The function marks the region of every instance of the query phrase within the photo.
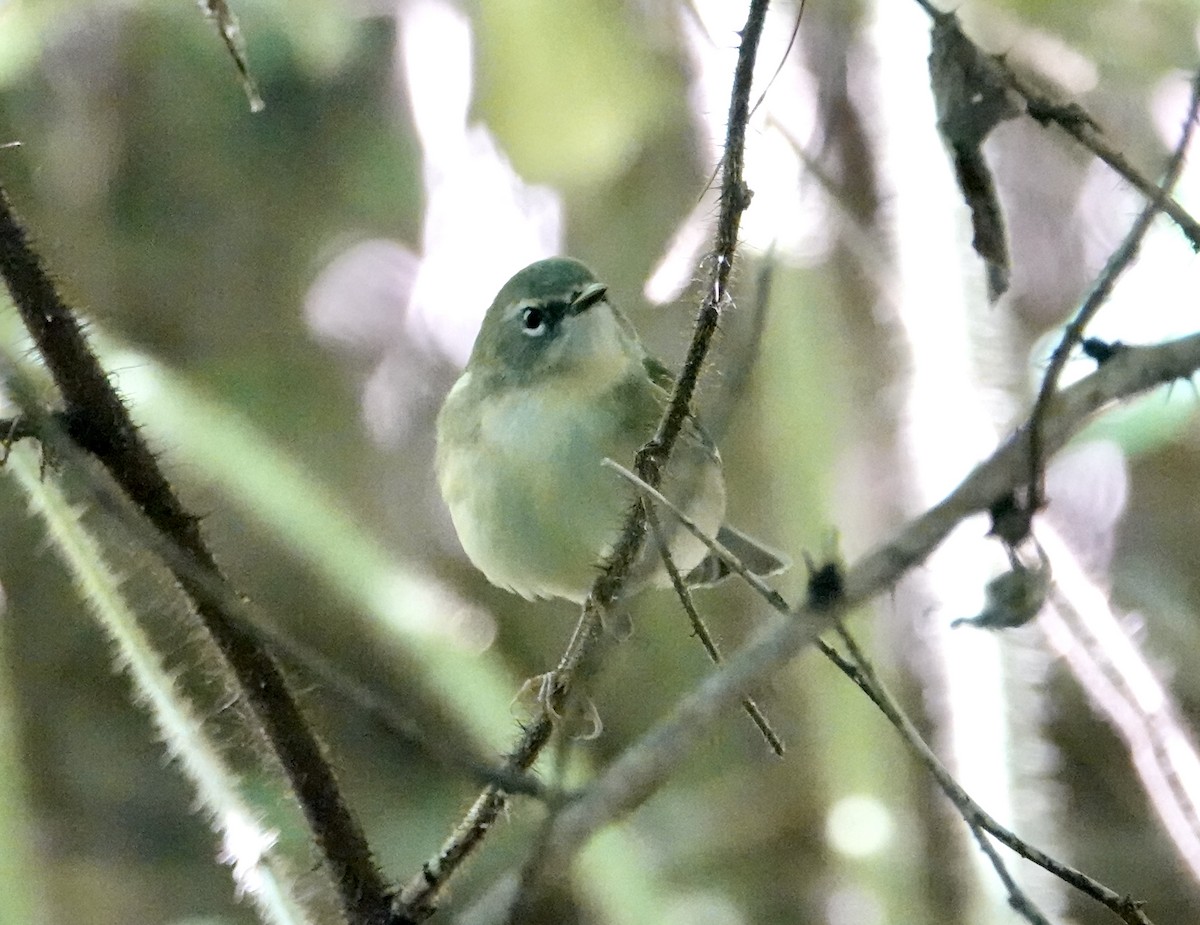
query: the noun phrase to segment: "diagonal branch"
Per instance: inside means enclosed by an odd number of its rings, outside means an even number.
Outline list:
[[[871,664],[840,620],[833,625],[852,658],[847,659],[818,636],[812,644],[859,688],[881,711],[956,808],[1008,891],[1010,905],[1034,925],[1047,925],[1043,914],[1018,886],[986,834],[991,835],[1021,856],[1033,862],[1106,905],[1133,925],[1147,925],[1137,906],[1086,875],[1052,858],[1021,839],[990,816],[967,794],[943,765],[876,674]],[[607,464],[652,499],[667,508],[683,526],[729,564],[773,609],[786,615],[792,610],[781,595],[743,567],[741,563],[718,543],[706,535],[679,509],[656,489],[651,488],[632,473],[607,459]]]
[[[1030,417],[1030,471],[1028,512],[1037,511],[1043,504],[1043,462],[1040,432],[1042,419],[1070,353],[1082,340],[1086,326],[1108,299],[1120,276],[1134,261],[1146,234],[1168,199],[1181,174],[1187,149],[1193,136],[1200,107],[1200,69],[1192,77],[1190,101],[1181,135],[1168,161],[1163,179],[1155,194],[1138,215],[1124,239],[1110,257],[1081,307],[1068,325],[1052,354]]]
[[[1024,857],[1034,856],[1035,862],[1071,883],[1085,876],[1063,865],[1024,842],[993,819],[967,794],[941,762],[900,707],[876,673],[872,665],[840,620],[834,628],[851,656],[848,662],[835,652],[830,658],[866,695],[892,724],[918,760],[932,776],[963,819],[1008,892],[1010,906],[1034,925],[1048,925],[1045,917],[1014,880],[986,833],[990,833]]]
[[[91,349],[78,319],[62,298],[29,243],[5,192],[0,186],[0,270],[22,320],[59,389],[66,408],[67,431],[72,440],[96,457],[148,520],[184,553],[194,570],[225,583],[215,559],[202,538],[197,519],[185,510]],[[237,679],[241,691],[290,781],[340,896],[344,912],[354,925],[390,921],[391,891],[373,862],[365,836],[345,801],[321,745],[300,710],[278,666],[249,630],[237,623],[190,569],[172,567],[172,572]]]
[[[1031,86],[1001,57],[993,57],[999,71],[1011,87],[1024,98],[1028,115],[1043,126],[1055,124],[1106,164],[1150,202],[1160,202],[1160,209],[1175,222],[1188,239],[1194,250],[1200,251],[1200,223],[1171,196],[1164,196],[1159,185],[1138,171],[1118,149],[1108,142],[1098,124],[1083,107],[1075,103],[1063,104],[1050,99]],[[928,0],[914,0],[935,22],[955,17],[954,13],[941,11]]]
[[[688,617],[693,635],[700,640],[712,664],[719,666],[723,660],[719,647],[697,609],[691,592],[673,560],[662,530],[659,517],[653,508],[647,506],[647,517],[660,557],[667,572],[676,596]],[[743,708],[755,725],[776,757],[784,757],[785,746],[754,699],[748,695],[742,702]]]
[[[547,854],[555,861],[542,872],[548,879],[561,875],[580,846],[601,827],[635,809],[667,780],[709,736],[711,728],[739,704],[745,690],[765,682],[844,615],[895,584],[905,573],[925,559],[962,520],[987,509],[1027,477],[1028,435],[1021,430],[967,476],[947,498],[903,527],[896,537],[866,555],[847,573],[844,596],[834,602],[797,608],[788,622],[765,629],[719,671],[678,702],[673,712],[613,762],[582,795],[559,815]],[[1158,345],[1127,348],[1086,378],[1055,395],[1044,423],[1044,443],[1048,451],[1058,450],[1096,412],[1115,401],[1191,375],[1200,367],[1200,333]],[[1147,922],[1137,904],[1101,886],[1099,894],[1088,892],[1132,922]]]

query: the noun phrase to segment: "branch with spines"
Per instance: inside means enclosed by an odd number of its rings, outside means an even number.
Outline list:
[[[728,285],[736,254],[741,215],[749,205],[750,194],[743,176],[746,129],[748,124],[753,71],[769,0],[750,0],[732,85],[716,232],[703,297],[683,367],[656,433],[638,454],[635,465],[640,476],[653,486],[659,483],[673,447],[690,413],[691,400],[722,311],[729,302]],[[593,586],[567,648],[551,676],[545,700],[504,762],[506,770],[527,772],[552,735],[554,714],[561,713],[573,690],[597,669],[604,646],[602,613],[617,600],[648,536],[646,510],[640,500],[634,507],[606,564]],[[439,851],[403,889],[400,900],[408,916],[420,920],[431,914],[442,887],[483,839],[506,803],[503,791],[493,786],[483,791]]]
[[[346,918],[355,925],[395,922],[392,890],[376,866],[363,830],[344,799],[323,747],[299,707],[278,665],[252,632],[240,624],[194,575],[193,570],[225,585],[225,579],[201,533],[198,520],[183,505],[93,351],[76,312],[66,303],[29,241],[4,189],[0,186],[0,270],[21,319],[62,398],[72,440],[98,460],[129,499],[180,552],[193,568],[171,570],[234,677],[238,688],[288,778],[339,895]]]

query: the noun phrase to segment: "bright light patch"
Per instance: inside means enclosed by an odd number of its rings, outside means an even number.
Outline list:
[[[1047,608],[1038,620],[1050,643],[1071,666],[1072,671],[1094,703],[1118,731],[1129,749],[1131,760],[1154,811],[1195,880],[1200,881],[1200,751],[1180,718],[1180,709],[1156,675],[1117,614],[1110,607],[1106,592],[1081,568],[1068,547],[1049,524],[1042,523],[1036,534],[1053,562],[1057,606]]]
[[[421,260],[413,288],[409,317],[412,336],[419,342],[430,342],[460,366],[464,366],[483,316],[495,293],[512,273],[531,262],[558,253],[561,247],[561,202],[551,189],[524,184],[485,127],[467,123],[471,91],[472,59],[470,25],[464,14],[440,0],[424,0],[398,6],[405,87],[404,93],[412,102],[414,128],[422,150],[426,209],[422,234]]]
[[[746,918],[740,909],[727,897],[717,892],[694,892],[680,897],[671,904],[660,921],[660,925],[744,925]]]
[[[255,820],[244,813],[236,810],[230,810],[219,820],[222,833],[222,848],[218,855],[220,863],[231,865],[238,897],[258,894],[264,887],[263,865],[266,855],[278,841],[278,833],[264,828]]]
[[[1010,416],[1003,394],[980,387],[973,346],[984,333],[998,344],[1006,336],[1000,312],[979,312],[972,318],[964,306],[983,304],[982,275],[969,248],[969,224],[943,148],[933,128],[936,119],[925,62],[913,50],[928,46],[928,25],[897,4],[878,3],[869,35],[877,55],[878,117],[881,124],[880,173],[898,233],[894,242],[897,282],[891,294],[892,308],[904,333],[911,359],[903,437],[912,473],[914,510],[921,510],[945,496],[997,444],[994,416]],[[951,618],[978,614],[986,581],[994,577],[998,564],[982,541],[987,526],[977,517],[964,521],[928,559],[919,577],[940,619],[931,619],[930,641],[942,663],[945,685],[944,744],[949,748],[951,769],[964,787],[1002,821],[1012,820],[1011,782],[1008,771],[1008,728],[999,641],[990,634],[949,630]],[[960,257],[969,277],[950,271]],[[928,131],[914,131],[912,126],[930,126]]]
[[[801,63],[801,44],[789,45],[795,24],[795,11],[770,9],[756,65],[752,102],[757,104],[748,130],[745,157],[745,177],[754,197],[740,228],[741,243],[749,250],[773,249],[780,257],[809,262],[825,253],[829,240],[828,206],[823,195],[817,195],[798,148],[815,131],[816,89],[810,73]],[[680,9],[680,30],[694,76],[689,99],[707,162],[716,167],[723,156],[727,123],[729,83],[738,55],[738,32],[744,24],[744,9],[720,0],[701,0]],[[647,300],[659,304],[674,300],[693,279],[703,249],[709,243],[716,214],[720,171],[716,171],[711,186],[679,228],[643,290]]]
[[[829,844],[838,852],[849,857],[862,858],[878,853],[888,845],[894,833],[894,823],[892,815],[883,803],[873,796],[857,794],[841,798],[831,808],[826,818],[826,837]]]
[[[463,651],[478,653],[485,651],[494,640],[497,629],[494,619],[485,610],[468,602],[447,588],[416,580],[407,570],[397,570],[375,588],[373,613],[388,626],[393,627],[402,635],[413,635],[442,640]]]
[[[847,888],[833,890],[826,901],[826,919],[829,925],[880,925],[885,921],[883,908],[876,894],[859,888]]]

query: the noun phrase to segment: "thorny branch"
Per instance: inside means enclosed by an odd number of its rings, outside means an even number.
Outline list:
[[[193,518],[182,507],[88,347],[78,323],[46,276],[0,190],[0,266],[22,316],[63,395],[69,436],[96,456],[157,528],[190,557],[205,580],[180,567],[175,574],[230,663],[292,781],[353,922],[401,921],[390,911],[388,887],[374,867],[364,837],[339,794],[333,775],[274,663],[204,585],[223,580]],[[845,596],[828,608],[800,607],[790,623],[771,629],[679,705],[676,712],[618,760],[554,824],[546,853],[558,866],[566,863],[577,845],[602,823],[639,804],[695,745],[727,707],[738,702],[746,688],[778,669],[841,615],[890,584],[926,556],[963,517],[985,508],[1020,482],[1022,461],[1060,445],[1085,416],[1108,401],[1190,373],[1200,366],[1200,339],[1193,337],[1154,347],[1129,348],[1080,384],[1045,398],[1035,436],[1017,435],[971,475],[958,490],[849,572]],[[736,249],[738,225],[751,195],[741,175],[751,76],[768,2],[753,0],[742,40],[731,101],[718,225],[707,287],[685,363],[657,433],[638,456],[638,471],[647,485],[656,485],[682,426],[720,314],[729,301],[727,289]],[[551,735],[551,711],[566,702],[573,685],[586,675],[602,638],[600,613],[617,598],[646,538],[646,508],[639,503],[626,526],[618,549],[594,588],[571,643],[557,668],[550,698],[505,763],[509,771],[527,770]],[[1043,123],[1054,122],[1103,159],[1149,199],[1146,225],[1158,210],[1168,213],[1200,249],[1200,225],[1168,195],[1172,170],[1161,188],[1147,181],[1104,141],[1094,122],[1078,107],[1057,105],[1038,96],[1005,67],[1014,88],[1025,97],[1030,115]],[[505,802],[504,791],[495,783],[486,789],[442,852],[405,891],[405,913],[416,918],[427,914],[446,880],[481,839]],[[1149,922],[1136,904],[1114,894],[1100,898],[1132,924]],[[1180,158],[1194,119],[1198,89],[1195,85],[1186,135],[1177,152]],[[918,0],[932,15],[945,15]]]
[[[0,186],[0,270],[20,316],[63,399],[67,433],[73,441],[96,457],[138,509],[190,560],[190,569],[171,568],[173,573],[237,680],[241,691],[284,770],[309,823],[350,922],[358,924],[391,922],[391,891],[375,865],[364,834],[345,801],[321,745],[300,710],[277,664],[251,633],[236,620],[193,574],[193,569],[221,583],[226,583],[200,532],[198,520],[184,508],[96,358],[72,309],[65,303],[30,245],[5,192]]]
[[[9,377],[5,383],[6,393],[22,410],[16,418],[0,419],[0,466],[15,443],[34,437],[57,466],[69,467],[81,477],[87,505],[102,514],[136,546],[156,554],[172,572],[185,571],[230,617],[251,630],[286,663],[296,664],[401,741],[420,750],[445,767],[483,784],[496,783],[509,792],[547,801],[553,794],[531,775],[507,773],[491,764],[474,744],[439,729],[437,735],[421,726],[407,710],[375,688],[346,673],[327,656],[283,630],[221,578],[198,567],[192,558],[138,513],[111,483],[87,464],[86,456],[68,436],[66,414],[47,411],[32,401],[25,401],[23,393],[33,394],[27,382]]]
[[[770,0],[751,0],[733,79],[725,145],[718,217],[706,288],[684,364],[664,416],[654,436],[640,451],[635,465],[640,476],[653,486],[659,484],[671,451],[689,415],[691,400],[722,310],[729,304],[728,284],[736,253],[741,216],[752,197],[743,176],[745,142],[754,66]],[[611,556],[594,585],[567,648],[552,676],[546,699],[505,762],[507,770],[527,771],[552,734],[552,715],[562,709],[575,685],[594,671],[603,647],[602,614],[620,595],[628,575],[646,540],[646,508],[641,500],[634,506]],[[494,786],[485,789],[434,858],[405,887],[400,898],[408,915],[419,920],[431,914],[440,890],[469,854],[479,845],[506,802],[505,792]]]

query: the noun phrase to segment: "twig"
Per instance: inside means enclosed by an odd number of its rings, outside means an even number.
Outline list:
[[[964,820],[1008,891],[1010,906],[1034,925],[1048,925],[1044,916],[1014,881],[1002,859],[988,840],[985,830],[1025,857],[1030,857],[1027,851],[1045,859],[1047,869],[1061,877],[1066,870],[1076,877],[1090,881],[1097,889],[1110,893],[1106,888],[1031,847],[993,819],[965,792],[936,756],[876,674],[872,665],[842,623],[837,621],[835,630],[851,656],[852,665],[835,658],[840,668],[872,701],[894,727],[904,742],[933,777]],[[1075,884],[1071,877],[1062,877],[1069,882]]]
[[[987,460],[978,466],[947,498],[904,526],[893,539],[872,551],[847,572],[843,597],[822,607],[796,607],[791,619],[766,628],[719,670],[679,701],[672,713],[624,752],[574,801],[564,809],[551,833],[553,864],[543,872],[549,879],[561,874],[579,846],[600,827],[636,808],[687,760],[694,749],[708,738],[709,730],[740,702],[743,691],[767,680],[845,614],[891,586],[932,552],[964,518],[987,510],[996,499],[1013,490],[1027,476],[1028,437],[1023,431],[1014,435]],[[1049,451],[1059,448],[1095,412],[1113,401],[1192,374],[1200,365],[1200,333],[1154,346],[1129,347],[1096,371],[1056,395],[1044,423],[1044,444]],[[1146,925],[1147,920],[1134,902],[1105,890],[1102,900],[1132,925]]]
[[[228,6],[226,0],[201,0],[201,6],[207,14],[215,23],[222,40],[234,64],[251,111],[256,113],[265,109],[265,104],[258,90],[257,85],[250,72],[245,53],[245,45],[237,19]]]
[[[1180,228],[1189,240],[1194,250],[1200,251],[1200,223],[1172,197],[1163,196],[1159,186],[1136,170],[1121,153],[1106,140],[1096,121],[1079,104],[1073,103],[1065,105],[1051,100],[1027,84],[1002,57],[994,57],[995,62],[1012,88],[1024,98],[1028,115],[1042,125],[1055,124],[1099,158],[1151,202],[1161,202],[1160,207]],[[929,0],[914,0],[934,21],[941,21],[955,14],[938,10]]]
[[[750,570],[732,553],[719,542],[701,530],[693,520],[659,490],[614,460],[606,458],[601,463],[630,482],[634,487],[669,511],[692,535],[705,544],[710,551],[721,559],[779,612],[787,614],[791,609],[784,598]]]
[[[1011,907],[1035,925],[1048,925],[1043,915],[1015,883],[1003,862],[984,833],[988,832],[1012,849],[1122,914],[1113,904],[1114,896],[1122,903],[1129,902],[1087,876],[1060,863],[1029,845],[990,817],[966,794],[940,762],[875,673],[872,666],[839,619],[834,626],[852,656],[849,661],[819,637],[813,640],[814,646],[867,695],[893,725],[901,737],[931,773],[947,797],[956,807],[1007,889]],[[781,596],[749,571],[716,541],[708,537],[675,505],[632,473],[607,459],[607,465],[629,480],[644,493],[669,509],[685,528],[720,556],[776,610],[786,614],[790,609]]]
[[[1177,182],[1182,171],[1186,151],[1193,136],[1200,107],[1200,69],[1193,75],[1189,106],[1181,135],[1168,161],[1162,182],[1135,220],[1119,247],[1112,253],[1084,302],[1065,330],[1052,354],[1028,423],[1030,434],[1030,474],[1027,510],[1031,513],[1040,509],[1044,501],[1044,461],[1041,449],[1040,428],[1050,397],[1056,389],[1058,380],[1071,352],[1082,340],[1086,326],[1108,299],[1120,276],[1135,259],[1145,236]]]
[[[708,283],[684,364],[656,433],[637,455],[636,470],[649,484],[658,485],[671,451],[690,412],[690,402],[722,309],[729,300],[727,285],[735,256],[741,216],[751,196],[743,178],[744,151],[754,64],[768,8],[768,0],[752,0],[744,28],[731,93],[717,225]],[[527,771],[552,734],[552,716],[561,710],[575,684],[595,670],[603,636],[601,615],[620,595],[629,574],[644,545],[647,530],[645,505],[639,501],[631,512],[613,552],[593,587],[568,646],[552,674],[545,701],[504,763],[506,770]],[[410,917],[422,919],[432,912],[440,890],[469,854],[479,845],[506,802],[503,790],[489,786],[479,797],[434,858],[406,885],[400,897]]]
[[[75,315],[61,297],[26,238],[25,232],[13,213],[6,192],[0,186],[0,269],[20,316],[63,397],[71,439],[96,457],[152,524],[181,549],[199,571],[225,582],[200,532],[197,519],[185,510],[142,438],[92,350]],[[196,607],[197,615],[228,663],[245,698],[288,777],[337,888],[345,913],[353,923],[377,923],[391,921],[391,891],[374,863],[364,833],[345,802],[322,747],[296,703],[277,664],[248,630],[237,623],[187,570],[172,569],[177,581]]]
[[[1161,195],[1160,186],[1134,168],[1120,151],[1108,142],[1092,117],[1078,104],[1062,105],[1049,100],[1028,86],[1002,59],[1000,64],[1014,88],[1026,99],[1027,111],[1032,118],[1044,125],[1054,123],[1105,163],[1150,202],[1160,202],[1160,209],[1173,220],[1188,239],[1193,249],[1200,251],[1200,223],[1173,197]]]
[[[652,507],[647,507],[647,517],[651,531],[676,595],[687,615],[694,634],[700,641],[713,664],[719,666],[723,661],[718,645],[697,610],[691,593],[672,558],[657,515]],[[785,750],[782,742],[753,698],[746,696],[742,702],[743,708],[752,720],[775,755],[782,758]]]

